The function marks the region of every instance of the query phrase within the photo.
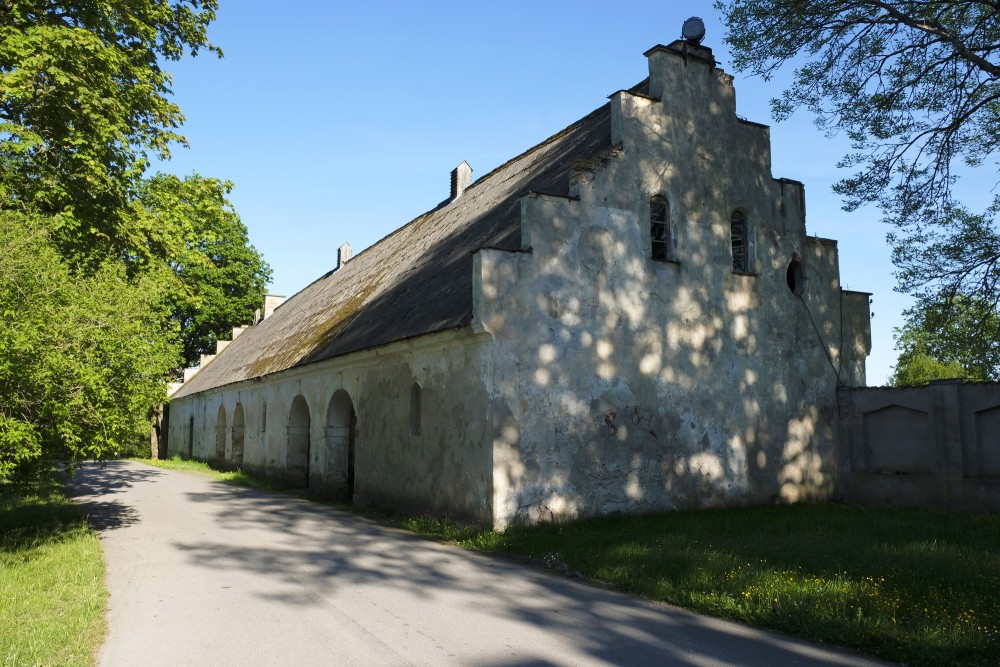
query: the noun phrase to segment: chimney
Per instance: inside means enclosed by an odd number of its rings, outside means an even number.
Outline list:
[[[263,319],[268,318],[285,300],[285,295],[266,294],[265,298],[263,315]]]
[[[451,201],[453,201],[462,195],[471,183],[472,167],[465,161],[464,161],[451,172]]]
[[[338,248],[337,253],[337,262],[336,269],[339,269],[351,259],[352,255],[350,244],[346,243]]]

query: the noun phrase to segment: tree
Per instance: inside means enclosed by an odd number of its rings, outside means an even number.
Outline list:
[[[203,49],[222,55],[207,39],[207,27],[214,18],[218,0],[84,0],[72,3],[37,0],[0,0],[0,209],[38,212],[56,222],[51,236],[73,267],[86,275],[112,258],[123,263],[132,279],[151,272],[159,279],[175,322],[181,325],[187,363],[196,362],[200,353],[213,350],[216,338],[235,324],[248,323],[261,303],[270,270],[248,241],[247,233],[227,198],[233,184],[196,175],[185,179],[161,175],[145,178],[151,157],[168,158],[171,146],[186,143],[177,131],[184,119],[178,106],[170,101],[170,76],[160,64]]]
[[[217,0],[135,0],[55,2],[48,0],[7,0],[0,3],[0,208],[35,211],[58,217],[56,239],[65,254],[77,260],[99,261],[108,254],[142,256],[149,247],[132,226],[131,204],[150,157],[169,158],[170,145],[185,142],[176,131],[184,119],[178,106],[169,100],[171,76],[160,68],[160,59],[177,60],[189,51],[193,56],[203,49],[222,55],[207,39],[207,27],[215,17]]]
[[[262,308],[265,287],[271,276],[270,268],[249,241],[247,230],[227,198],[233,183],[194,174],[182,179],[172,175],[158,174],[142,183],[136,202],[138,225],[149,240],[151,256],[169,258],[165,265],[171,286],[167,294],[167,307],[175,324],[179,327],[184,361],[189,365],[196,365],[201,354],[214,352],[216,341],[229,335],[234,324],[250,323],[257,309]]]
[[[951,303],[940,303],[918,306],[906,312],[907,320],[903,327],[896,329],[896,346],[900,354],[891,382],[895,386],[921,384],[935,379],[960,378],[971,380],[1000,380],[1000,313],[982,301],[957,296]]]
[[[877,203],[894,230],[889,236],[899,283],[897,289],[914,294],[923,308],[954,303],[958,296],[983,302],[982,313],[995,313],[1000,299],[1000,234],[997,227],[1000,199],[998,194],[977,214],[957,200],[954,189],[960,167],[979,168],[996,157],[1000,143],[1000,2],[961,0],[729,0],[715,3],[730,27],[726,37],[737,70],[748,70],[767,79],[792,59],[797,64],[792,85],[772,104],[775,117],[780,121],[802,106],[814,112],[818,127],[832,134],[843,131],[852,141],[853,151],[839,165],[856,171],[834,187],[844,198],[847,211],[868,203]],[[988,322],[975,323],[983,334]]]
[[[149,411],[165,399],[165,378],[177,362],[177,346],[163,331],[162,284],[148,276],[135,280],[127,278],[122,263],[107,262],[85,278],[72,271],[49,238],[53,221],[26,214],[0,211],[0,342],[0,480],[43,461],[100,459],[123,453],[149,431]]]

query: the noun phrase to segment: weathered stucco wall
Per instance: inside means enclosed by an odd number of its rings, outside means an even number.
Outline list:
[[[957,380],[943,380],[921,387],[899,388],[846,388],[841,390],[842,467],[841,472],[841,490],[847,500],[866,504],[925,507],[958,510],[1000,511],[1000,383],[963,383]]]
[[[862,382],[869,338],[867,299],[842,298],[835,242],[806,237],[802,185],[771,178],[768,128],[737,119],[731,79],[705,62],[655,48],[650,54],[651,98],[621,91],[613,97],[615,149],[592,163],[574,166],[572,198],[534,194],[522,200],[522,253],[483,250],[476,256],[475,318],[493,335],[494,523],[498,525],[581,514],[829,497],[837,468],[836,389],[838,382]],[[673,262],[651,258],[650,200],[655,194],[668,200]],[[748,274],[733,272],[731,218],[735,210],[745,215],[751,227],[751,268]],[[794,286],[788,267],[795,260],[808,283],[800,296],[802,276]],[[847,320],[861,332],[844,331]]]
[[[485,523],[491,522],[491,492],[490,427],[487,417],[491,405],[483,378],[489,367],[488,336],[463,328],[358,353],[175,400],[171,405],[169,453],[218,460],[306,486],[323,493],[352,496],[356,503],[376,503],[415,512],[427,511]],[[243,415],[242,430],[233,423],[238,409]]]

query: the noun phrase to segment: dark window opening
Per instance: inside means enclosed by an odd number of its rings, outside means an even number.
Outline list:
[[[653,259],[664,261],[673,259],[672,241],[669,220],[669,206],[667,200],[660,196],[653,196],[650,201],[651,255]]]
[[[732,214],[731,221],[731,239],[733,271],[739,273],[750,273],[750,252],[749,227],[747,219],[743,213],[737,211]]]
[[[414,436],[419,435],[421,431],[421,388],[418,383],[414,383],[411,388],[410,397],[410,434]]]

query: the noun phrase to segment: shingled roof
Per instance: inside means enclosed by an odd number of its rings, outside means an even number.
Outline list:
[[[173,399],[414,337],[468,325],[472,320],[473,254],[482,248],[521,249],[520,198],[531,191],[557,195],[568,195],[570,167],[576,160],[593,158],[611,148],[611,106],[607,104],[471,184],[462,195],[420,216],[354,257],[340,268],[321,277],[280,306],[271,316],[243,333],[175,393]]]

